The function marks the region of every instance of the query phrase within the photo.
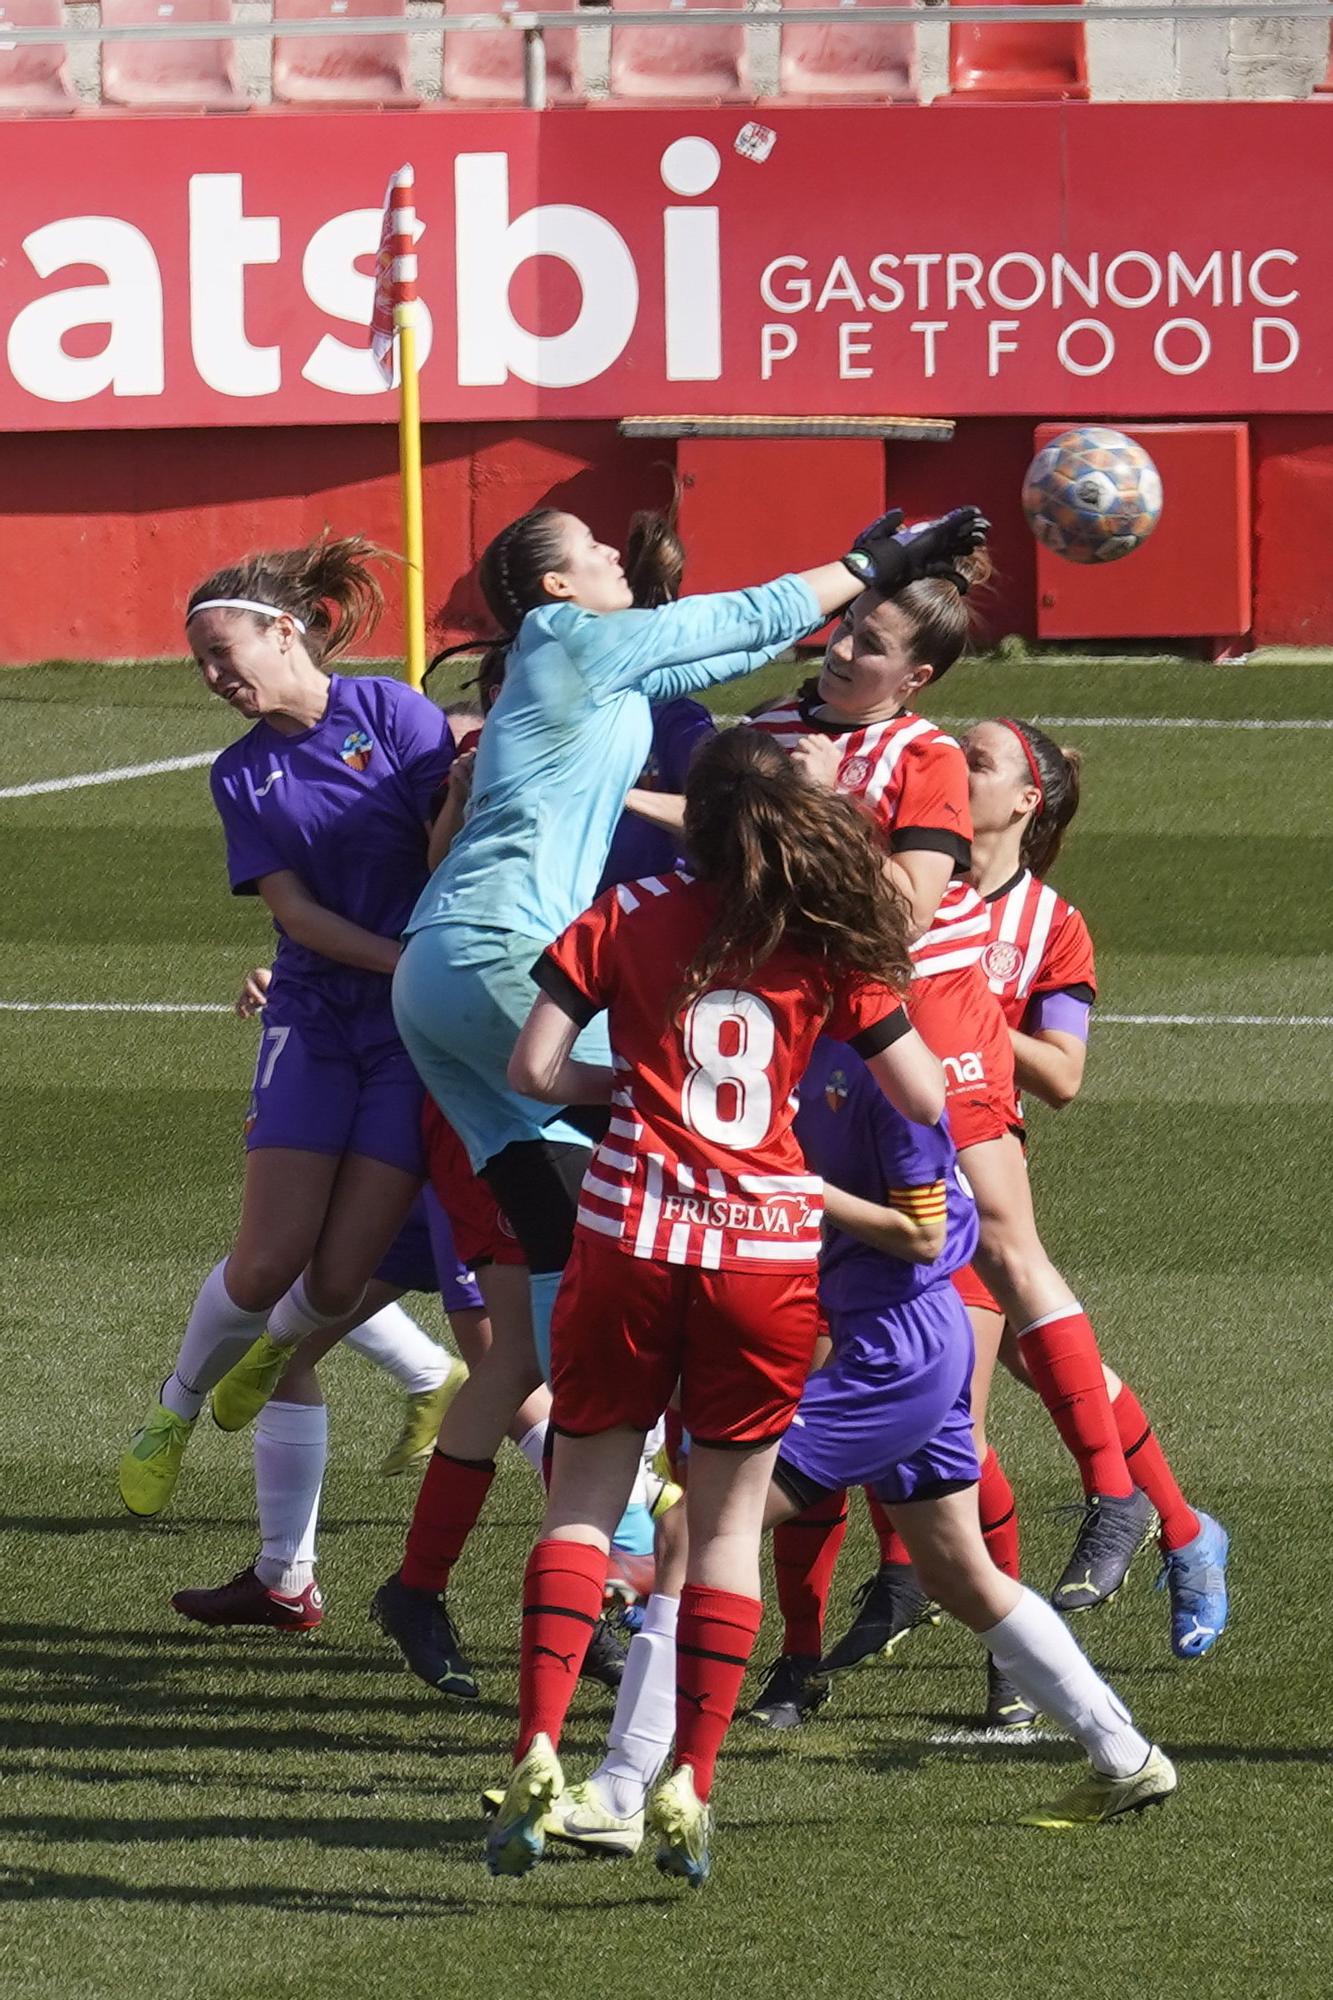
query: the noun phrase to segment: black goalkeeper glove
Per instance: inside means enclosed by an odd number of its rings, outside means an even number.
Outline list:
[[[925,524],[904,529],[902,509],[891,509],[859,534],[851,551],[841,561],[865,586],[890,596],[910,583],[928,577],[947,577],[963,595],[969,586],[965,575],[956,566],[960,559],[983,545],[991,524],[976,507],[962,507]]]

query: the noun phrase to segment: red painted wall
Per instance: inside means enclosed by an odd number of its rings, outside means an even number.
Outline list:
[[[1254,471],[1254,638],[1257,645],[1326,645],[1333,641],[1333,418],[1315,416],[1261,418],[1251,424],[1251,448]]]
[[[401,543],[393,432],[369,426],[9,436],[0,451],[0,527],[5,585],[0,601],[0,665],[58,657],[121,659],[181,653],[180,610],[191,588],[218,564],[258,547],[291,545],[328,526],[367,533],[392,549]],[[572,422],[537,426],[430,426],[425,436],[429,599],[441,640],[487,628],[468,574],[489,537],[512,516],[545,500],[577,511],[605,536],[620,541],[633,508],[667,501],[675,452],[670,442],[622,439],[609,423]],[[1254,491],[1254,636],[1257,644],[1333,645],[1333,417],[1256,418],[1250,427]],[[1036,632],[1036,550],[1017,505],[1034,426],[1024,418],[965,419],[950,446],[889,444],[885,449],[885,495],[919,515],[970,499],[986,509],[994,522],[995,582],[978,605],[989,637]],[[790,562],[830,556],[827,483],[789,470],[784,486],[781,544],[767,563],[762,478],[736,532],[751,581]],[[392,606],[377,636],[382,657],[395,658],[401,641]],[[694,575],[707,585],[718,557],[701,549]]]

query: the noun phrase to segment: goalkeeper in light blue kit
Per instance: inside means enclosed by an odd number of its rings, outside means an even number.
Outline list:
[[[624,802],[647,759],[652,733],[650,706],[753,671],[814,630],[868,587],[889,593],[922,576],[945,573],[959,556],[982,544],[988,525],[975,508],[961,508],[920,528],[904,530],[897,510],[872,523],[846,557],[765,585],[637,610],[618,555],[575,517],[550,508],[525,515],[501,532],[481,558],[481,584],[488,606],[510,643],[503,689],[488,719],[477,755],[468,819],[413,911],[394,985],[394,1018],[413,1061],[515,1228],[530,1267],[538,1361],[492,1353],[459,1393],[441,1431],[439,1452],[450,1465],[446,1491],[437,1479],[436,1529],[452,1566],[483,1506],[497,1449],[515,1408],[537,1384],[549,1353],[550,1313],[571,1245],[581,1177],[607,1114],[592,1107],[556,1109],[519,1094],[507,1084],[507,1063],[536,992],[530,970],[548,944],[592,901]],[[441,1596],[411,1590],[395,1575],[377,1593],[374,1613],[419,1674],[436,1686],[475,1689]],[[574,1051],[579,1059],[608,1063],[604,1024],[594,1022]]]

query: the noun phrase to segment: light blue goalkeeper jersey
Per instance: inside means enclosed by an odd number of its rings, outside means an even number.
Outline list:
[[[542,942],[555,938],[592,901],[624,801],[647,761],[652,733],[650,706],[751,672],[824,621],[810,586],[791,574],[759,588],[688,598],[658,609],[598,614],[570,605],[544,606],[528,613],[510,650],[503,688],[481,736],[467,821],[415,906],[405,935],[443,924],[483,932],[505,931]]]

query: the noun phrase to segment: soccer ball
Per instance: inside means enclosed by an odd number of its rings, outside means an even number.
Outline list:
[[[1081,564],[1114,562],[1133,552],[1151,535],[1160,517],[1163,496],[1161,477],[1147,450],[1124,434],[1108,427],[1082,426],[1059,434],[1035,456],[1024,479],[1022,505],[1033,534],[1043,546],[1070,561]]]

